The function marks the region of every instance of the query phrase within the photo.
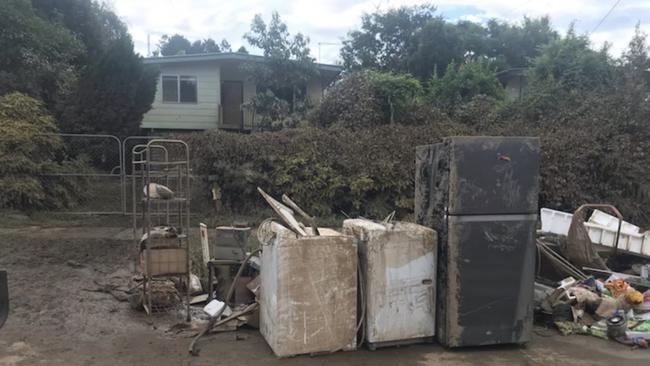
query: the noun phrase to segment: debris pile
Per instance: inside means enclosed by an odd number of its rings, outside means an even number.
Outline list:
[[[538,261],[535,303],[538,318],[556,327],[563,335],[582,334],[612,340],[637,348],[647,348],[650,340],[650,284],[645,244],[636,247],[629,239],[635,236],[644,237],[649,234],[639,234],[640,228],[622,220],[617,209],[607,205],[583,205],[573,215],[543,208],[541,213],[542,227],[537,241]],[[588,221],[584,222],[584,211],[589,208],[608,208],[617,215],[613,216],[598,209],[593,211]],[[568,276],[557,281],[558,276]]]

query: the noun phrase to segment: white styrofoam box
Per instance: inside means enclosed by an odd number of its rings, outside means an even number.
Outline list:
[[[644,238],[641,252],[643,255],[650,256],[650,231],[646,231],[644,234]]]
[[[542,208],[540,211],[541,215],[541,228],[542,232],[550,233],[560,235],[568,235],[568,233],[573,215],[569,213],[564,212],[546,208]]]
[[[584,224],[587,229],[590,238],[593,243],[599,244],[610,247],[614,247],[617,231],[616,229],[612,229],[608,227],[588,222]],[[642,248],[644,240],[644,235],[638,233],[634,234],[621,232],[619,236],[618,245],[618,249],[636,253],[642,254]]]
[[[618,230],[619,220],[617,217],[613,216],[597,209],[593,211],[593,212],[588,221],[589,222],[603,226],[614,230]],[[640,228],[637,226],[627,222],[623,221],[621,224],[621,233],[637,234],[640,232]]]
[[[588,221],[584,223],[590,238],[593,243],[610,247],[614,247],[616,235],[618,228],[618,218],[598,210],[595,210]],[[640,234],[640,227],[623,221],[619,238],[619,242],[618,249],[647,256],[650,256],[650,230]],[[567,236],[569,230],[572,218],[572,214],[546,208],[542,208],[541,211],[542,232],[550,233]]]

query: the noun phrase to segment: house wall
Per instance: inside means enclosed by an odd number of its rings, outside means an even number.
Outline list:
[[[194,63],[159,64],[160,75],[158,79],[156,95],[151,110],[146,113],[141,124],[142,128],[165,129],[210,129],[218,127],[220,95],[220,71],[219,66],[216,62]],[[162,75],[184,75],[197,77],[197,103],[162,103]]]
[[[246,69],[242,68],[242,62],[237,60],[207,60],[200,62],[184,62],[164,63],[156,64],[161,73],[158,78],[156,95],[151,110],[144,115],[141,127],[147,129],[159,129],[163,130],[178,129],[194,129],[198,130],[218,128],[240,128],[240,125],[234,126],[224,125],[221,120],[221,82],[226,81],[243,81],[243,104],[248,103],[256,94],[256,85],[250,79]],[[184,75],[197,77],[197,103],[162,103],[162,75]],[[318,105],[322,99],[323,89],[321,78],[315,78],[308,83],[306,92],[309,99],[313,105]],[[244,129],[252,129],[254,113],[249,109],[243,108],[243,115]]]

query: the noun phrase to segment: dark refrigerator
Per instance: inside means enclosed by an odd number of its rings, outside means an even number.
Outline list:
[[[416,171],[415,212],[417,223],[435,228],[438,233],[439,241],[437,323],[437,335],[439,342],[448,347],[455,347],[510,343],[524,343],[530,340],[533,318],[533,293],[535,262],[535,232],[537,220],[539,180],[539,139],[526,137],[450,137],[438,144],[417,147],[416,152]]]

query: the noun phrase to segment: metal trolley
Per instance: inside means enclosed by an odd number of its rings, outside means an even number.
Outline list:
[[[142,303],[148,314],[170,311],[170,304],[155,304],[152,300],[152,293],[157,290],[157,281],[178,277],[181,282],[185,277],[185,304],[187,308],[187,321],[191,321],[190,308],[190,242],[188,237],[190,225],[190,166],[188,145],[184,141],[160,138],[151,140],[146,144],[135,145],[132,149],[132,203],[133,235],[138,251],[136,268],[141,267],[143,279],[142,287],[143,295]],[[151,197],[151,182],[164,185],[173,191],[173,196],[167,199]],[[152,233],[162,226],[173,228],[168,235],[153,237]],[[146,233],[146,240],[142,239]]]

